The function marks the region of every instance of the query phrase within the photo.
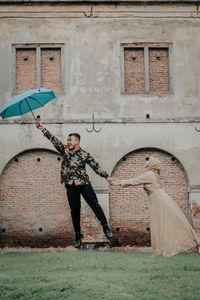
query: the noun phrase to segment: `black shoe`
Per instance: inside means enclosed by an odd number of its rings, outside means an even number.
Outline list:
[[[76,232],[76,239],[75,244],[75,248],[80,248],[81,246],[81,239],[83,236],[84,235],[80,232]]]
[[[74,247],[75,245],[75,248],[80,248],[81,246],[81,240],[76,240],[75,243]]]
[[[103,230],[107,238],[110,239],[114,236],[113,235],[108,225],[106,224],[107,225],[103,225]]]

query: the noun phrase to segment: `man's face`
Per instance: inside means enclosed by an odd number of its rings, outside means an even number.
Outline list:
[[[67,143],[69,149],[72,150],[77,150],[79,147],[79,142],[80,142],[78,138],[74,136],[68,136]]]

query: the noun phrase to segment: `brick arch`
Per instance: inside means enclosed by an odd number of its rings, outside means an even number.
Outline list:
[[[123,246],[127,245],[146,246],[150,246],[150,234],[149,211],[148,207],[149,205],[147,196],[142,187],[133,187],[125,188],[110,186],[110,221],[111,227],[114,233],[113,246]],[[113,178],[124,179],[138,176],[143,173],[146,160],[152,154],[162,162],[161,179],[166,191],[177,203],[187,218],[189,219],[190,213],[188,191],[188,182],[187,175],[182,165],[178,159],[172,155],[159,149],[149,148],[144,148],[129,153],[123,156],[113,169],[112,176]]]
[[[72,226],[69,207],[64,186],[60,182],[60,157],[58,153],[44,149],[33,149],[20,153],[14,157],[8,162],[3,171],[0,178],[0,246],[25,246],[36,247],[59,246],[64,246],[72,244],[74,236]]]

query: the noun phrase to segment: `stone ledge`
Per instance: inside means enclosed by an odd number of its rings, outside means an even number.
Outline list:
[[[189,192],[194,193],[200,193],[200,185],[193,185],[195,186],[190,186],[188,189]]]
[[[157,4],[161,5],[170,4],[184,5],[185,4],[200,4],[200,0],[47,0],[0,0],[0,4],[11,4],[15,3],[16,4],[29,4],[40,3],[44,3],[48,4],[53,3],[59,4],[60,3],[86,3],[114,3],[112,4],[119,3],[125,3],[130,4],[130,3],[138,5],[144,5],[148,4],[152,5]]]
[[[162,118],[147,119],[143,118],[114,118],[110,119],[102,118],[96,119],[95,122],[96,125],[101,124],[116,124],[120,125],[129,124],[158,124],[156,123],[163,124],[175,123],[178,124],[188,124],[194,126],[194,130],[195,130],[195,126],[199,126],[200,128],[200,117],[170,118],[166,118],[160,119]],[[70,124],[83,125],[83,126],[92,124],[93,121],[88,119],[74,119],[56,120],[52,119],[52,120],[43,121],[44,126],[53,125],[63,125]],[[0,119],[0,125],[27,125],[32,124],[36,125],[34,120],[22,120],[23,116],[21,116],[17,119]]]
[[[75,247],[73,246],[69,246],[67,247],[58,247],[40,248],[20,247],[10,247],[0,248],[0,255],[2,254],[15,253],[45,253],[50,252],[54,253],[57,252],[76,251],[80,251],[80,249],[73,248]],[[115,247],[110,247],[108,243],[85,243],[83,250],[91,250],[110,251],[123,251],[142,252],[149,252],[153,251],[151,247],[137,247],[133,246]]]

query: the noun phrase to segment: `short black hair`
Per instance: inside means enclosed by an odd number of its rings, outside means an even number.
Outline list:
[[[74,136],[79,139],[80,142],[81,136],[77,133],[70,133],[69,136]]]

